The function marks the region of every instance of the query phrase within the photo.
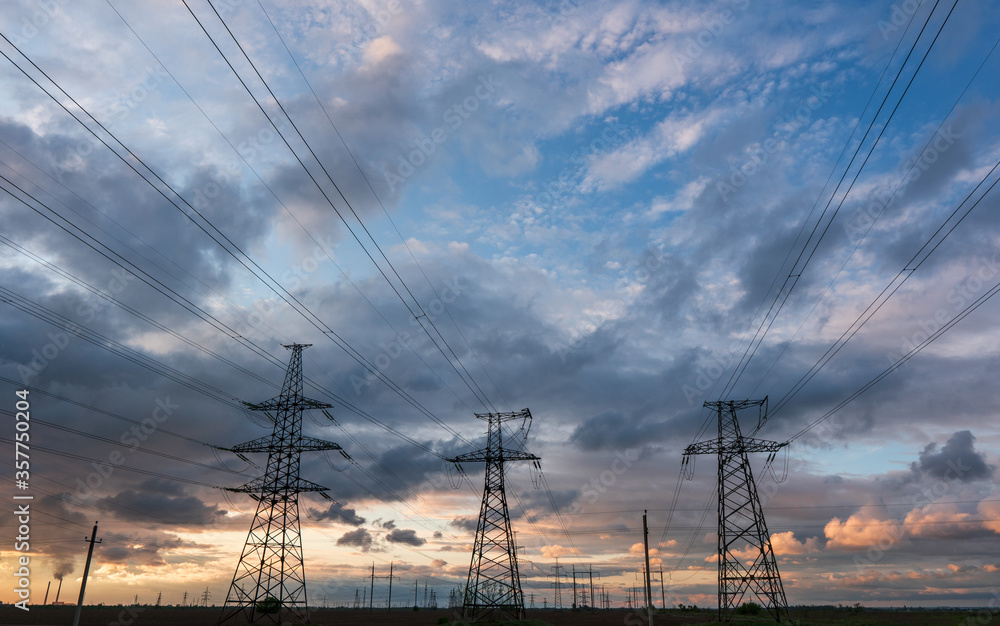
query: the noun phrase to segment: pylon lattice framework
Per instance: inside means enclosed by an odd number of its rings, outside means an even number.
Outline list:
[[[488,421],[487,447],[483,449],[461,455],[448,460],[457,464],[468,462],[485,462],[485,482],[476,536],[462,608],[463,620],[521,620],[525,615],[523,596],[519,576],[515,541],[512,532],[504,485],[504,462],[532,460],[538,468],[539,457],[524,451],[504,449],[502,431],[504,422],[520,419],[531,420],[530,412],[527,408],[517,412],[476,414],[477,418]]]
[[[229,491],[247,493],[259,503],[218,623],[257,624],[308,623],[308,609],[297,495],[302,492],[316,492],[328,499],[325,487],[299,478],[300,452],[308,451],[342,450],[338,444],[303,436],[301,427],[303,409],[330,409],[331,405],[302,397],[302,350],[311,344],[285,345],[292,353],[279,397],[257,404],[245,403],[248,409],[273,413],[274,425],[272,434],[226,449],[241,456],[245,453],[268,453],[265,475]]]
[[[767,397],[757,400],[704,402],[704,407],[716,409],[718,420],[718,439],[691,444],[684,450],[685,464],[691,455],[716,454],[718,459],[718,587],[719,621],[727,623],[748,594],[755,596],[765,610],[778,622],[789,617],[786,599],[748,458],[749,453],[762,452],[775,453],[788,444],[751,438],[767,420]],[[743,437],[736,412],[754,406],[758,406],[758,423],[750,437]]]

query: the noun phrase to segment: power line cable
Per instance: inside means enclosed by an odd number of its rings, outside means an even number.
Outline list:
[[[408,243],[401,233],[353,152],[349,147],[333,120],[328,110],[321,100],[269,14],[261,2],[257,0],[258,4],[291,60],[333,129],[360,174],[416,266],[453,324],[473,356],[508,409],[512,411],[510,405],[486,368],[482,361],[454,318],[440,294],[433,284],[417,259]]]
[[[312,157],[367,235],[411,299],[419,314],[412,308],[382,268],[312,173],[258,100],[250,88],[203,23],[184,0],[184,4],[200,27],[237,78],[248,94],[295,157],[299,164],[357,242],[388,283],[393,291],[429,336],[434,344],[477,399],[488,409],[492,406],[474,378],[465,378],[419,319],[426,318],[433,328],[433,323],[364,223],[294,121],[287,112],[284,106],[268,84],[218,11],[210,0],[206,0],[222,25],[266,89]],[[464,370],[464,366],[443,337],[438,333],[442,341]]]
[[[133,163],[117,152],[100,136],[69,110],[67,106],[46,89],[22,67],[0,49],[0,54],[11,63],[130,168],[182,214],[186,217],[238,262],[308,322],[332,340],[364,368],[384,382],[406,401],[450,432],[455,432],[398,385],[386,376],[306,307],[220,231],[192,205],[167,183],[63,89],[4,35],[0,33],[1,37],[100,128],[129,155],[205,223],[207,227],[193,217],[162,189],[144,176]],[[208,231],[209,226],[234,248],[229,248]],[[250,265],[254,266],[264,277],[257,273]]]
[[[932,8],[877,110],[860,141],[831,195],[798,255],[755,335],[723,390],[723,397],[728,397],[760,346],[805,269],[809,264],[846,198],[895,114],[909,88],[937,40],[957,4],[957,0],[945,18],[906,87],[869,150],[843,197],[832,213],[823,230],[819,230],[832,203],[858,156],[879,115],[887,102],[932,18],[940,2],[937,0]],[[804,256],[805,260],[800,264]]]
[[[255,168],[212,119],[149,46],[125,18],[110,0],[105,0],[129,30],[170,77],[209,123],[226,142],[302,231],[331,262],[341,274],[365,301],[396,335],[402,344],[406,345],[437,379],[471,411],[471,407],[452,388],[427,362],[424,358],[402,335],[340,266],[322,243],[301,222]]]

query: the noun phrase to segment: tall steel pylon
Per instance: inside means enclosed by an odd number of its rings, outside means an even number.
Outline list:
[[[308,451],[342,450],[338,444],[303,436],[301,426],[303,409],[329,409],[331,405],[302,397],[302,350],[312,344],[285,345],[292,353],[279,397],[257,404],[246,403],[248,409],[267,412],[274,422],[273,434],[226,449],[240,455],[247,453],[268,453],[265,475],[229,491],[247,493],[258,502],[257,510],[231,584],[218,624],[267,624],[308,623],[308,610],[297,495],[302,492],[316,492],[328,499],[325,487],[299,478],[300,452]]]
[[[539,457],[524,451],[504,449],[502,431],[504,422],[518,419],[531,420],[529,409],[515,412],[475,414],[477,418],[488,422],[487,448],[464,454],[448,460],[457,464],[468,462],[482,462],[486,464],[484,489],[476,536],[462,608],[463,620],[521,620],[525,615],[523,595],[519,577],[515,540],[512,532],[504,485],[504,462],[532,460],[538,468]]]
[[[775,453],[788,444],[752,438],[767,419],[767,397],[757,400],[704,402],[704,406],[716,410],[718,418],[718,438],[693,444],[684,450],[684,464],[688,463],[690,455],[716,454],[718,458],[718,587],[719,621],[727,622],[749,593],[756,597],[764,609],[777,621],[790,619],[785,595],[748,458],[748,453],[761,452]],[[758,406],[758,422],[748,438],[741,434],[737,411]]]

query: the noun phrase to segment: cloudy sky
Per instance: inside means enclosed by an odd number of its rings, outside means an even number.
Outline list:
[[[485,429],[474,413],[531,409],[526,448],[542,457],[542,480],[525,464],[510,467],[507,481],[526,597],[552,604],[553,565],[590,571],[619,606],[641,567],[641,512],[648,509],[654,574],[668,603],[715,604],[715,463],[701,457],[689,481],[680,473],[683,449],[716,433],[705,401],[769,397],[770,419],[757,437],[793,443],[768,466],[766,454],[751,458],[790,604],[984,605],[994,597],[1000,561],[1000,496],[993,488],[1000,450],[996,413],[1000,345],[993,294],[1000,282],[997,182],[1000,11],[988,0],[904,2],[461,1],[15,0],[0,7],[1,366],[7,476],[13,481],[15,390],[30,388],[33,602],[40,603],[48,581],[64,575],[63,601],[76,599],[89,529],[101,520],[88,601],[179,603],[207,590],[223,601],[254,511],[250,497],[222,492],[257,476],[253,463],[214,450],[268,434],[267,418],[239,408],[278,395],[292,342],[314,344],[303,353],[307,396],[332,404],[333,423],[317,411],[305,414],[305,433],[340,443],[354,463],[333,452],[303,454],[302,477],[327,486],[335,504],[307,495],[300,502],[311,603],[352,603],[372,565],[385,577],[392,562],[399,589],[427,583],[441,602],[465,579],[484,475],[468,464],[464,481],[442,459],[483,446]],[[10,573],[17,554],[8,546],[0,554]]]

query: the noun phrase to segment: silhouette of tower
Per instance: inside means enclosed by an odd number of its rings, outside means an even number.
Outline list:
[[[716,409],[718,420],[718,438],[693,444],[684,449],[685,465],[690,455],[715,454],[718,459],[718,586],[719,622],[727,622],[749,593],[755,596],[761,605],[775,620],[790,619],[786,599],[747,454],[761,452],[775,453],[788,444],[752,438],[767,420],[767,397],[757,400],[704,402],[704,407]],[[758,422],[748,438],[741,434],[737,411],[758,406]]]
[[[261,624],[308,623],[308,610],[297,495],[302,492],[316,492],[328,499],[325,487],[299,478],[300,452],[307,451],[342,450],[338,444],[303,436],[301,426],[303,409],[328,409],[331,405],[302,397],[302,350],[310,344],[292,344],[284,347],[293,351],[279,397],[257,404],[245,403],[249,409],[267,412],[274,422],[273,434],[227,449],[237,454],[264,453],[268,454],[265,474],[240,487],[228,490],[248,494],[258,502],[257,510],[238,564],[218,623]]]
[[[523,451],[504,449],[502,431],[504,422],[518,419],[531,420],[531,414],[527,408],[517,412],[476,414],[476,418],[488,421],[487,448],[464,454],[448,460],[457,464],[468,462],[482,462],[486,464],[485,483],[472,558],[462,605],[463,619],[482,620],[524,620],[524,604],[517,563],[516,545],[511,527],[504,485],[504,463],[515,461],[532,461],[538,466],[539,457]]]

